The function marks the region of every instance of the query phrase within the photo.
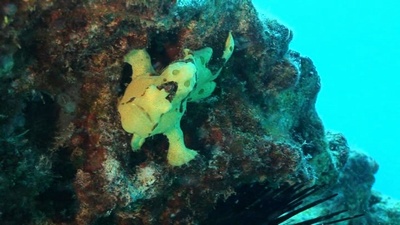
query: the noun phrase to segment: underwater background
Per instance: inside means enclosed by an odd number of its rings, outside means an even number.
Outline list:
[[[69,1],[3,0],[0,4],[0,225],[67,225],[172,225],[315,224],[400,224],[400,201],[394,198],[397,184],[396,163],[395,149],[396,129],[389,130],[396,118],[387,121],[392,110],[387,106],[396,107],[395,53],[396,26],[376,18],[391,15],[378,6],[369,5],[362,9],[355,4],[350,6],[337,3],[319,5],[315,2],[279,2],[243,0],[95,0]],[[376,10],[384,14],[371,16]],[[353,10],[363,15],[355,17]],[[385,4],[392,10],[396,6]]]
[[[254,0],[257,9],[269,17],[275,18],[293,30],[294,36],[290,48],[313,60],[321,78],[321,87],[316,106],[319,114],[324,123],[325,129],[344,133],[351,147],[366,152],[378,161],[379,168],[373,188],[400,200],[400,180],[398,179],[400,170],[400,150],[398,144],[400,121],[400,103],[399,99],[400,77],[400,58],[398,54],[400,47],[400,16],[398,12],[400,2],[392,0],[375,1],[371,0],[358,1],[348,1],[344,0],[326,1],[306,0],[302,1],[280,0]]]

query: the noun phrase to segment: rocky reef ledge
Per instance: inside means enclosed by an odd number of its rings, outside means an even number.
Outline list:
[[[311,59],[289,49],[293,34],[289,29],[274,20],[259,18],[250,0],[208,1],[116,0],[66,1],[6,0],[0,2],[0,90],[1,94],[0,121],[0,220],[2,224],[48,224],[55,225],[116,224],[120,225],[141,224],[203,224],[214,211],[218,203],[239,194],[243,187],[257,184],[269,189],[277,189],[286,185],[318,185],[321,190],[309,198],[316,199],[336,192],[336,197],[290,219],[289,224],[332,212],[338,208],[346,210],[339,218],[362,214],[364,216],[352,219],[350,224],[399,224],[399,203],[371,190],[378,164],[365,153],[350,150],[343,135],[326,132],[314,106],[320,86],[320,79]],[[118,106],[128,84],[135,83],[135,73],[144,72],[151,76],[163,73],[169,64],[178,65],[180,61],[199,84],[206,78],[208,83],[202,88],[184,80],[154,84],[143,81],[149,88],[140,93],[131,90],[133,97],[123,103],[140,105],[140,98],[150,102],[163,95],[161,100],[132,111],[132,117],[140,115],[149,120],[150,128],[135,121],[135,135],[149,129],[152,133],[138,140],[122,128]],[[124,62],[124,56],[134,49],[146,49],[150,57],[143,61]],[[169,141],[190,154],[182,159],[167,157]],[[191,87],[197,94],[186,94],[177,101],[181,87]],[[190,52],[210,47],[214,54],[207,62],[208,54]],[[236,45],[231,53],[233,42],[225,41],[230,32]],[[173,112],[173,124],[170,117],[165,112]],[[171,111],[167,102],[175,102]],[[154,132],[162,123],[162,132]],[[140,90],[144,87],[136,83],[134,87]],[[169,134],[171,125],[177,133]],[[168,74],[172,76],[179,72],[172,70]],[[196,73],[191,64],[196,66]]]

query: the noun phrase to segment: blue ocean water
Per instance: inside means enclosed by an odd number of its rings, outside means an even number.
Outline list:
[[[374,189],[395,198],[400,199],[400,149],[399,145],[400,135],[400,17],[399,11],[400,2],[395,0],[383,0],[379,1],[365,0],[348,1],[344,0],[327,1],[307,0],[298,1],[290,0],[252,0],[260,12],[271,18],[276,18],[294,31],[294,39],[289,47],[312,59],[321,77],[322,83],[322,89],[318,96],[317,110],[324,123],[326,130],[340,132],[345,135],[351,148],[366,152],[376,160],[380,166],[376,178]]]

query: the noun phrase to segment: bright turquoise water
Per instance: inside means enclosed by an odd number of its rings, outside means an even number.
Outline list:
[[[257,8],[268,16],[277,19],[294,31],[294,38],[290,47],[313,60],[322,80],[322,89],[318,97],[317,110],[324,123],[326,129],[344,133],[351,147],[366,152],[379,162],[380,168],[376,178],[374,189],[391,196],[400,199],[400,68],[400,14],[398,10],[400,6],[400,1],[392,0],[382,0],[378,1],[366,0],[334,0],[329,1],[307,0],[252,0]]]

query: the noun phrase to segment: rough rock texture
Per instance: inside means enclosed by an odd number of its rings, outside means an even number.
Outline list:
[[[240,185],[258,182],[275,188],[284,183],[313,183],[326,184],[328,190],[342,193],[335,204],[344,204],[353,213],[361,211],[367,215],[351,224],[363,224],[367,221],[394,221],[393,212],[384,208],[385,200],[370,192],[377,166],[376,162],[364,154],[349,150],[343,137],[337,134],[326,134],[314,107],[320,84],[319,77],[311,60],[289,50],[288,45],[292,38],[292,31],[273,20],[260,20],[249,0],[212,1],[124,1],[93,0],[89,1],[1,1],[0,34],[0,130],[0,172],[0,220],[5,224],[198,224],[206,218],[219,198],[228,198]],[[224,40],[230,30],[236,41],[236,49],[217,80],[217,88],[211,97],[199,103],[190,103],[181,124],[187,147],[199,150],[199,155],[187,165],[180,167],[170,167],[166,161],[167,139],[160,134],[146,140],[140,152],[132,152],[129,145],[130,135],[123,131],[116,108],[119,97],[129,81],[129,65],[123,65],[123,56],[133,48],[147,48],[158,71],[179,57],[183,48],[198,49],[208,46],[213,48],[217,56],[222,54]],[[214,58],[209,65],[211,69],[218,67],[220,59]]]
[[[355,219],[349,224],[381,224],[377,222],[378,220],[382,224],[397,224],[395,217],[386,217],[386,220],[380,219],[381,213],[385,214],[389,211],[393,211],[393,205],[386,205],[383,200],[371,192],[371,188],[375,180],[374,175],[378,169],[378,164],[370,157],[364,153],[350,149],[344,136],[340,134],[328,132],[325,137],[328,143],[328,148],[330,153],[335,159],[335,170],[339,172],[336,182],[330,185],[322,195],[326,195],[336,193],[340,194],[337,197],[298,216],[288,221],[288,224],[302,221],[302,220],[342,209],[348,209],[348,215],[355,215],[358,213],[365,213],[363,217]],[[380,206],[388,207],[387,209],[379,208],[383,211],[375,210]],[[318,195],[310,200],[320,197]]]

